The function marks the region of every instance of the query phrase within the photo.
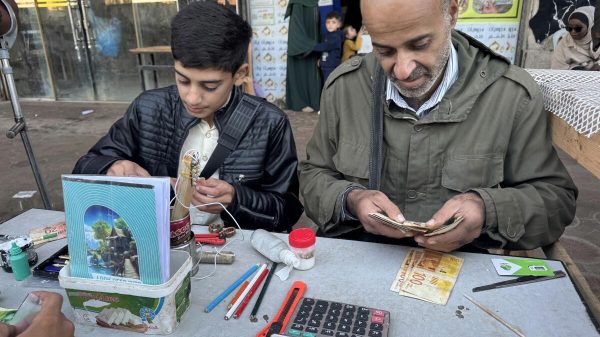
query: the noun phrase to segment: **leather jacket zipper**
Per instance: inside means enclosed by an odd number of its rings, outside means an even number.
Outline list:
[[[259,218],[265,219],[270,221],[274,221],[275,219],[275,217],[267,215],[260,213],[255,212],[251,210],[244,206],[240,205],[239,208],[243,211],[252,215]]]

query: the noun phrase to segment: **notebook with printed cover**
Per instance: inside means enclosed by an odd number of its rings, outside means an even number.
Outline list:
[[[170,186],[168,177],[124,177],[77,175],[63,175],[62,180],[68,244],[69,248],[71,276],[120,282],[156,285],[166,282],[169,276],[169,200]]]

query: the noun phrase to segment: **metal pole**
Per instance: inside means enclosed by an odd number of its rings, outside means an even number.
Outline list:
[[[9,54],[7,49],[2,48],[0,51],[0,56],[2,67],[2,73],[4,76],[14,115],[15,125],[7,131],[6,136],[10,139],[14,138],[18,134],[20,134],[24,145],[29,162],[33,172],[34,177],[44,205],[44,208],[49,210],[52,209],[46,190],[45,186],[37,165],[31,144],[26,131],[27,129],[24,117],[22,115],[12,71],[12,68],[9,63]]]

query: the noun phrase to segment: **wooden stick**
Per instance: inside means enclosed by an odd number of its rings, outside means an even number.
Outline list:
[[[462,295],[486,313],[492,317],[505,326],[513,332],[518,336],[522,337],[526,337],[518,328],[510,324],[503,319],[498,315],[488,308],[481,304],[477,302],[466,294]]]
[[[191,202],[193,192],[191,168],[191,164],[192,158],[188,154],[182,158],[182,170],[180,173],[178,181],[177,186],[178,191],[174,191],[177,195],[177,199],[171,213],[171,221],[178,220],[185,218],[189,214],[189,210],[188,208]]]

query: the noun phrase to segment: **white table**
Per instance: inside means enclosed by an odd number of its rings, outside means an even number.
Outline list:
[[[526,336],[596,336],[598,333],[569,277],[559,279],[476,293],[471,292],[471,288],[507,279],[497,275],[487,254],[454,253],[466,260],[447,305],[436,305],[398,295],[388,290],[409,248],[405,247],[341,240],[317,238],[316,266],[308,271],[294,271],[285,283],[274,277],[258,313],[259,322],[251,323],[248,318],[254,299],[239,320],[224,321],[226,303],[221,304],[208,314],[203,311],[207,304],[254,263],[265,262],[264,258],[252,248],[249,242],[250,232],[246,232],[246,240],[232,243],[229,248],[237,253],[234,265],[218,265],[215,275],[205,280],[192,280],[191,306],[173,336],[236,337],[254,335],[266,325],[263,315],[273,318],[293,281],[300,280],[308,285],[306,296],[389,310],[391,314],[390,336],[516,336],[462,296],[466,294],[493,310],[508,322],[519,327]],[[0,225],[0,234],[26,233],[31,228],[52,223],[63,218],[63,212],[33,209]],[[0,271],[0,307],[16,308],[28,292],[35,290],[15,281],[10,274]],[[76,324],[76,336],[142,336],[138,334]],[[38,252],[41,261],[66,243],[66,239],[41,246]],[[201,264],[198,276],[208,274],[214,266]],[[559,261],[548,261],[553,270],[566,270]],[[66,299],[62,310],[68,318],[74,318]],[[464,306],[461,319],[455,314],[459,306]],[[53,290],[65,294],[61,289]],[[29,286],[37,283],[28,281]]]

